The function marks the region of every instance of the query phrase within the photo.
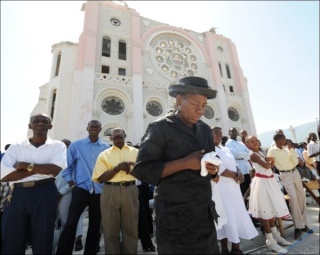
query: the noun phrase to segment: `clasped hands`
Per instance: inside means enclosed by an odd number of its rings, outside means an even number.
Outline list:
[[[116,168],[119,170],[115,172],[119,172],[120,170],[124,171],[128,174],[130,171],[132,166],[133,167],[135,164],[135,162],[128,161],[124,161],[120,163],[119,163]]]

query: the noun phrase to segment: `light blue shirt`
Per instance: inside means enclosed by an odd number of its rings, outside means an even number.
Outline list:
[[[251,165],[248,160],[250,159],[250,151],[245,145],[245,144],[239,142],[232,139],[230,139],[226,142],[225,146],[228,147],[231,152],[236,160],[236,164],[239,168],[241,170],[242,174],[249,174],[249,170],[253,169],[252,168]]]
[[[97,159],[100,153],[110,147],[108,144],[100,140],[94,143],[88,137],[84,139],[81,139],[71,143],[67,151],[67,168],[63,172],[63,176],[66,182],[73,180],[76,186],[84,189],[91,193],[99,194],[101,193],[103,184],[96,183],[92,181],[92,176],[94,167]]]

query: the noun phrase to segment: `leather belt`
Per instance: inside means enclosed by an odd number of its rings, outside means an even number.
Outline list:
[[[44,179],[36,181],[31,181],[15,183],[14,186],[15,187],[20,187],[25,188],[34,187],[40,185],[51,183],[55,181],[55,178],[46,178],[48,179]]]
[[[296,169],[294,168],[290,170],[279,170],[279,172],[284,172],[284,173],[288,172],[292,172]]]
[[[134,181],[125,181],[121,182],[105,182],[105,184],[115,186],[126,186],[135,185],[136,182]]]

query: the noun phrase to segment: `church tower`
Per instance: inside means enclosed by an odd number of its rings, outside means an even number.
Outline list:
[[[247,130],[251,134],[256,134],[255,126],[251,108],[246,78],[244,77],[239,62],[235,45],[230,39],[216,33],[214,27],[207,32],[200,33],[172,26],[140,16],[138,12],[125,4],[121,4],[110,1],[87,1],[82,7],[84,14],[84,25],[78,43],[68,42],[60,42],[52,46],[52,59],[51,74],[49,82],[40,87],[40,93],[39,100],[32,113],[43,112],[53,116],[53,128],[48,135],[55,139],[67,138],[73,141],[87,136],[86,126],[89,121],[93,119],[99,120],[102,124],[101,138],[110,144],[109,135],[112,128],[117,127],[123,128],[127,134],[127,140],[134,144],[139,143],[149,123],[155,120],[172,109],[174,99],[168,95],[168,86],[179,79],[186,76],[199,76],[208,80],[210,87],[218,91],[216,99],[208,100],[208,104],[202,120],[211,126],[219,126],[226,132],[231,127]]]

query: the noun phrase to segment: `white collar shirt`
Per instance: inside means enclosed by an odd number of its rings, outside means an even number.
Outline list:
[[[1,161],[1,178],[2,178],[13,172],[17,170],[14,166],[16,162],[25,162],[37,164],[53,164],[58,166],[62,169],[66,169],[66,148],[65,144],[60,141],[52,139],[48,137],[45,143],[37,148],[30,143],[29,138],[21,142],[13,144],[9,147]],[[35,174],[15,181],[9,182],[10,186],[14,184],[14,183],[30,181],[35,181],[52,177],[55,176],[48,174]]]
[[[226,148],[227,146],[233,155],[236,161],[236,165],[238,166],[242,173],[243,174],[249,174],[249,172],[252,168],[248,160],[250,159],[250,150],[241,142],[231,139],[229,139],[226,143]]]
[[[320,147],[319,144],[313,141],[310,141],[307,145],[308,156],[309,156],[320,151]],[[318,161],[319,163],[320,159],[320,156],[319,155],[315,157],[314,156],[314,161]]]

